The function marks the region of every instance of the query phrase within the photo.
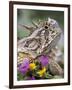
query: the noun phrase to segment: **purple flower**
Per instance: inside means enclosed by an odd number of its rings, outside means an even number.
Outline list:
[[[43,55],[39,57],[39,60],[42,66],[46,66],[49,62],[48,56],[44,55]]]
[[[27,80],[35,80],[35,77],[33,75],[32,77],[28,77]]]
[[[22,73],[23,74],[24,74],[28,71],[29,67],[29,60],[28,59],[24,59],[22,64],[18,67],[18,71]]]
[[[33,76],[32,75],[31,80],[35,80],[35,77]]]

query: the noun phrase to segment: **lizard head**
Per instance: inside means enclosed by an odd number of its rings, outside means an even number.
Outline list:
[[[39,27],[44,27],[45,30],[49,30],[57,28],[59,28],[58,22],[55,20],[48,17],[48,19],[44,21],[44,20],[39,22],[39,26],[38,24]]]

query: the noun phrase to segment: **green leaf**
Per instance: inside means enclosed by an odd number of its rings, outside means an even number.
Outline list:
[[[52,79],[54,77],[52,75],[47,72],[46,74],[45,72],[45,79]]]
[[[17,80],[24,80],[24,75],[22,75],[19,71],[17,75]]]

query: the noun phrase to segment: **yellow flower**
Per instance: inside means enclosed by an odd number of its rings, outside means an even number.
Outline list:
[[[46,70],[45,66],[42,70],[40,70],[37,72],[40,76],[41,78],[43,76],[46,71]]]
[[[35,63],[30,63],[29,66],[31,70],[34,70],[36,67]]]

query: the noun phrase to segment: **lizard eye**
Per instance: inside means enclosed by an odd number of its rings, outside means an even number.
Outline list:
[[[45,25],[45,29],[48,29],[48,27],[49,26]]]

